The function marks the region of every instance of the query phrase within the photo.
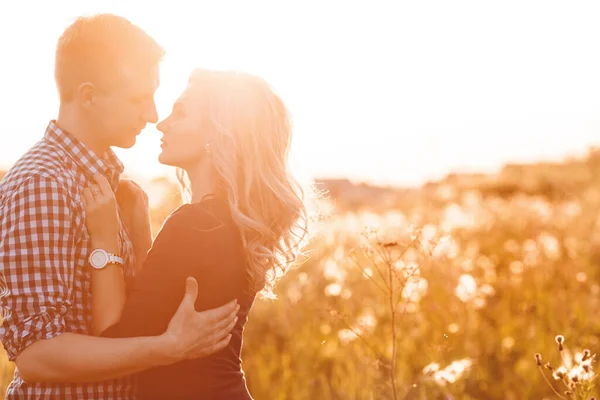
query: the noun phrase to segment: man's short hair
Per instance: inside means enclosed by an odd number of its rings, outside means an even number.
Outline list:
[[[79,17],[66,29],[59,39],[56,48],[55,71],[55,78],[58,91],[61,101],[71,101],[78,86],[82,83],[88,81],[110,89],[110,85],[118,84],[118,76],[121,64],[128,63],[138,68],[152,68],[159,64],[165,53],[163,49],[155,40],[139,27],[135,25],[125,18],[111,14],[99,14],[89,17]]]

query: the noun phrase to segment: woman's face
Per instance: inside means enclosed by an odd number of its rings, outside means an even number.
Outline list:
[[[204,124],[206,120],[202,114],[208,110],[203,110],[203,105],[199,94],[188,87],[174,104],[171,114],[157,125],[157,129],[163,133],[161,146],[162,150],[159,156],[159,162],[163,164],[177,167],[186,168],[197,162],[204,156],[208,137]]]

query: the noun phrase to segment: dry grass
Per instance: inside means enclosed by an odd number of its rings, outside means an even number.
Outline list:
[[[562,333],[569,342],[569,354],[575,355],[589,348],[593,354],[600,348],[600,283],[600,179],[597,175],[598,155],[591,152],[589,159],[558,166],[541,166],[522,169],[509,169],[497,180],[484,186],[458,184],[430,185],[417,196],[399,198],[393,207],[335,213],[323,226],[311,245],[312,256],[301,266],[291,271],[277,288],[278,301],[259,300],[252,311],[245,335],[243,360],[249,388],[256,399],[414,399],[509,400],[557,398],[545,379],[558,389],[560,382],[552,377],[562,360],[550,371],[539,368],[532,356],[556,354],[555,336]],[[154,211],[156,225],[175,204],[166,204]],[[2,361],[2,389],[12,373],[12,366]],[[581,399],[596,395],[592,380],[589,389]]]

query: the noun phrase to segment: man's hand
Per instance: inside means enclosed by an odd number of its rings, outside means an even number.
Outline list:
[[[231,332],[238,319],[236,315],[239,310],[239,306],[236,299],[218,308],[200,312],[195,311],[195,303],[198,293],[198,284],[194,278],[189,277],[186,281],[186,293],[178,309],[171,320],[166,331],[162,336],[166,344],[167,355],[166,364],[187,359],[193,359],[207,356],[215,353],[226,347],[231,338]]]

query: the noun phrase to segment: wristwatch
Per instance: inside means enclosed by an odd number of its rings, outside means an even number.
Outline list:
[[[123,268],[124,263],[123,259],[119,256],[114,254],[109,253],[102,249],[94,249],[90,254],[89,258],[89,262],[92,267],[96,269],[101,269],[105,268],[109,264],[115,264]]]

